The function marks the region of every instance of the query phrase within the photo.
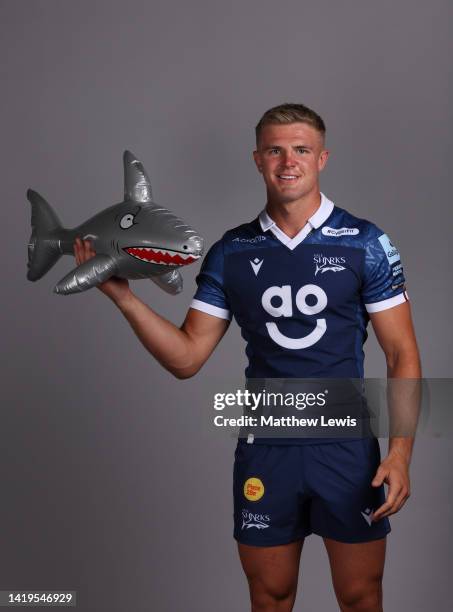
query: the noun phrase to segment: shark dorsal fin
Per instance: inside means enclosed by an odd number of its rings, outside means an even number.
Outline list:
[[[124,182],[125,200],[130,200],[143,203],[152,201],[152,193],[150,181],[142,164],[130,151],[126,150],[123,155],[124,167]]]

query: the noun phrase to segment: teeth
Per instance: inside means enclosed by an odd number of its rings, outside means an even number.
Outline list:
[[[298,177],[294,175],[279,175],[278,174],[279,178],[289,180],[295,179]]]
[[[127,252],[135,258],[148,263],[152,263],[158,265],[170,266],[174,265],[179,266],[185,264],[181,262],[191,263],[201,257],[199,255],[184,253],[166,249],[146,247],[130,247],[125,249]]]
[[[169,250],[158,248],[140,247],[136,247],[136,251],[141,252],[151,252],[170,255],[171,256],[175,256],[177,255],[184,259],[193,258],[197,258],[198,256],[180,252]]]

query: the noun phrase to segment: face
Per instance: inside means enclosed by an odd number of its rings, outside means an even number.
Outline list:
[[[253,154],[256,165],[264,180],[267,190],[268,201],[274,203],[289,203],[300,199],[312,193],[319,193],[319,174],[325,166],[328,158],[328,151],[324,149],[322,135],[313,127],[305,123],[295,123],[283,125],[265,125],[262,129],[257,149]]]

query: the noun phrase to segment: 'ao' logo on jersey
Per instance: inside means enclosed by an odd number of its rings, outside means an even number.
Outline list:
[[[295,350],[309,347],[315,344],[325,334],[327,327],[325,318],[316,318],[314,321],[315,326],[312,332],[303,337],[297,338],[290,338],[280,332],[278,325],[274,322],[267,322],[266,327],[272,340],[282,347]],[[262,296],[262,305],[266,312],[274,317],[293,317],[292,289],[290,285],[284,285],[282,286],[272,286],[265,291]],[[327,305],[327,296],[324,290],[319,286],[312,284],[308,284],[301,287],[297,292],[295,298],[296,307],[302,313],[306,315],[316,315],[323,311]],[[311,305],[307,303],[307,296],[313,296],[316,300],[315,304]],[[281,303],[275,306],[277,300]]]

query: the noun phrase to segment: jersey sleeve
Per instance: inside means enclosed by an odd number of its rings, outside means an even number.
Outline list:
[[[405,279],[399,252],[386,234],[381,232],[378,236],[371,238],[367,243],[365,251],[365,265],[362,289],[362,298],[366,308],[369,313],[379,312],[398,305],[409,300],[405,288]]]
[[[205,257],[199,274],[196,278],[198,287],[190,307],[223,319],[231,319],[231,312],[224,286],[224,260],[223,243],[221,239],[212,246]]]

